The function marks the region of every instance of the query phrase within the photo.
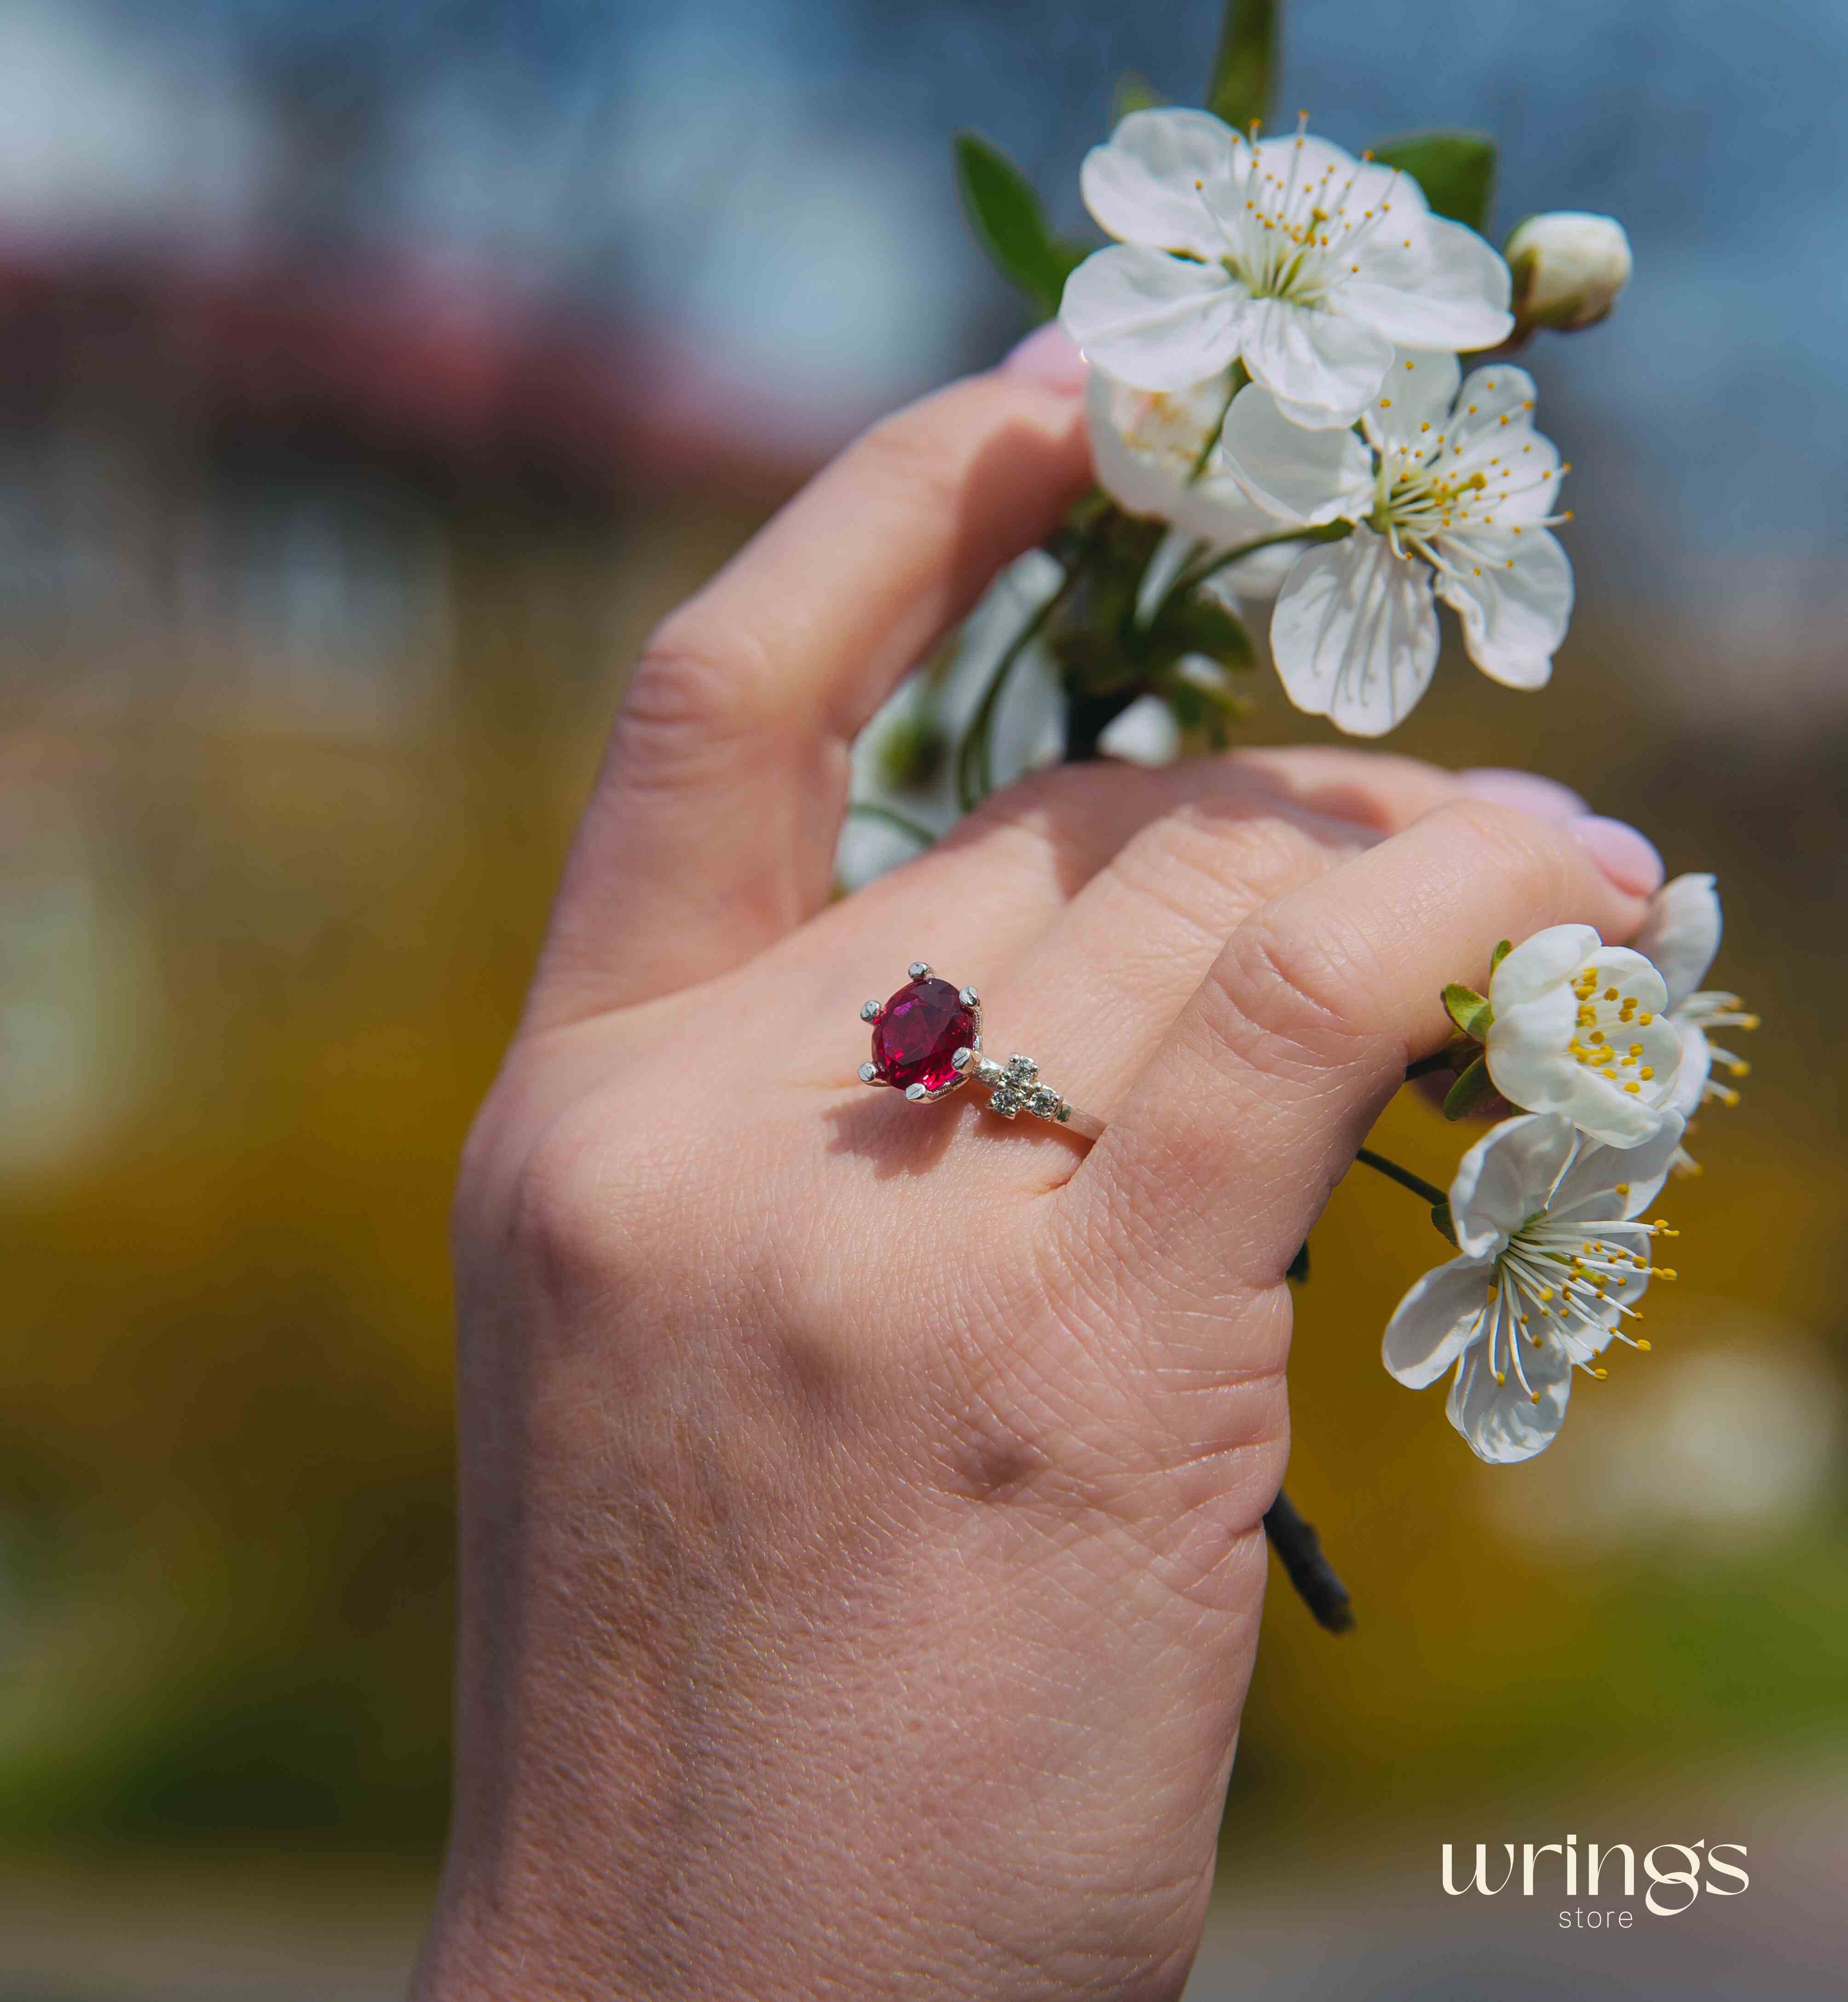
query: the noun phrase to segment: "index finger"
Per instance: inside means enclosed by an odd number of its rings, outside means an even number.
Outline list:
[[[957,383],[875,427],[808,486],[705,587],[658,628],[635,671],[565,874],[528,1017],[538,1024],[574,1020],[685,987],[744,962],[813,915],[827,900],[855,735],[909,666],[973,603],[999,568],[1048,533],[1089,480],[1090,459],[1080,399],[1004,369]]]

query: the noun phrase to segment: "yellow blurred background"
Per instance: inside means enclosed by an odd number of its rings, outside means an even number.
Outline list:
[[[638,642],[866,408],[998,348],[1010,312],[972,263],[958,266],[942,343],[818,414],[799,369],[734,378],[722,332],[696,342],[643,286],[604,312],[404,268],[300,227],[200,264],[146,234],[47,227],[35,211],[0,263],[0,1998],[393,1993],[438,1857],[445,1808],[452,1526],[447,1199],[459,1145],[513,1022],[563,850]],[[1302,1937],[1347,1938],[1404,1909],[1353,1887],[1414,1881],[1436,1927],[1435,1843],[1557,1839],[1568,1810],[1596,1808],[1609,1840],[1752,1840],[1784,1962],[1711,1990],[1675,1961],[1675,1993],[1820,1994],[1840,1929],[1840,1775],[1848,1770],[1848,1551],[1841,947],[1848,710],[1839,623],[1749,511],[1723,525],[1710,596],[1654,563],[1640,520],[1670,500],[1624,483],[1602,412],[1568,405],[1584,596],[1552,688],[1535,698],[1494,689],[1455,657],[1393,748],[1444,761],[1546,770],[1657,838],[1671,867],[1717,872],[1729,926],[1717,974],[1763,1013],[1742,1107],[1706,1113],[1693,1144],[1707,1172],[1668,1189],[1681,1281],[1651,1297],[1654,1349],[1580,1386],[1560,1444],[1529,1466],[1487,1469],[1377,1361],[1384,1316],[1441,1246],[1410,1196],[1358,1172],[1334,1195],[1298,1305],[1291,1488],[1356,1596],[1358,1631],[1331,1640],[1276,1580],[1227,1822],[1228,1879],[1272,1885]],[[1291,1958],[1226,1993],[1553,1994],[1568,1977],[1434,1972],[1406,1945],[1400,1988]],[[1460,1135],[1409,1093],[1383,1124],[1385,1150],[1447,1183]],[[347,99],[289,71],[296,137],[362,130]],[[866,73],[899,60],[884,10],[813,8],[803,18],[864,33]],[[1337,75],[1348,15],[1305,7],[1306,66]],[[621,10],[623,92],[678,72]],[[1108,46],[1060,58],[1100,103],[1130,33],[1111,11]],[[1263,683],[1252,742],[1323,738]],[[1541,374],[1621,352],[1628,310]],[[1672,1963],[1638,1941],[1620,1992],[1656,1993]],[[239,51],[225,15],[198,8],[191,30]],[[1037,143],[1068,178],[1077,153],[1048,126]]]

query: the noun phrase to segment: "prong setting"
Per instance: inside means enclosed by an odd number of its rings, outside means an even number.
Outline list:
[[[858,1074],[862,1082],[870,1086],[883,1086],[884,1081],[880,1076],[875,1066],[869,1062],[862,1064],[859,1068]]]
[[[920,1083],[915,1083],[905,1087],[905,1096],[908,1102],[919,1103],[926,1100],[930,1095],[925,1086]]]
[[[920,981],[929,978],[932,975],[933,970],[929,963],[921,961],[911,962],[908,968],[908,975],[912,981]]]
[[[953,1068],[960,1073],[965,1072],[975,1060],[976,1053],[971,1047],[963,1047],[954,1052],[951,1059]]]
[[[884,1013],[884,1003],[876,999],[868,999],[863,1005],[860,1013],[860,1020],[869,1024],[876,1023]]]
[[[978,1009],[980,1003],[978,992],[973,986],[965,986],[959,990],[958,998],[964,1006],[971,1010]]]

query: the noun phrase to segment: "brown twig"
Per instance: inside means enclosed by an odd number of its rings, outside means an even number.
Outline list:
[[[1355,1621],[1350,1595],[1326,1559],[1313,1526],[1306,1520],[1281,1490],[1263,1519],[1266,1534],[1292,1584],[1318,1624],[1332,1634],[1351,1631]]]

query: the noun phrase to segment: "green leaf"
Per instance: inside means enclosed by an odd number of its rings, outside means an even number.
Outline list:
[[[1465,984],[1452,982],[1445,984],[1442,994],[1444,1007],[1459,1030],[1480,1042],[1485,1040],[1487,1029],[1493,1019],[1493,1010],[1486,996]]]
[[[1127,71],[1119,77],[1113,93],[1110,121],[1112,127],[1135,111],[1160,107],[1165,102],[1145,76],[1135,71]]]
[[[1491,976],[1513,948],[1512,941],[1505,938],[1497,944],[1491,956]]]
[[[1497,142],[1487,134],[1438,131],[1406,135],[1373,147],[1371,156],[1375,161],[1409,173],[1419,184],[1431,208],[1438,214],[1463,223],[1478,232],[1486,232],[1493,202],[1497,161]]]
[[[1057,237],[1049,228],[1040,198],[1030,182],[1002,152],[975,133],[964,130],[954,135],[954,147],[957,190],[966,219],[973,233],[999,272],[1024,294],[1042,319],[1057,313],[1066,277],[1088,253],[1084,247]]]
[[[1243,622],[1218,601],[1198,592],[1165,606],[1150,631],[1153,640],[1180,652],[1204,654],[1224,668],[1236,671],[1250,668],[1255,658],[1252,642]]]
[[[1278,23],[1278,0],[1226,0],[1221,33],[1205,99],[1206,108],[1238,130],[1268,119],[1274,94]]]
[[[1497,1095],[1484,1058],[1478,1057],[1462,1072],[1448,1093],[1443,1107],[1444,1117],[1452,1121],[1463,1118]]]

